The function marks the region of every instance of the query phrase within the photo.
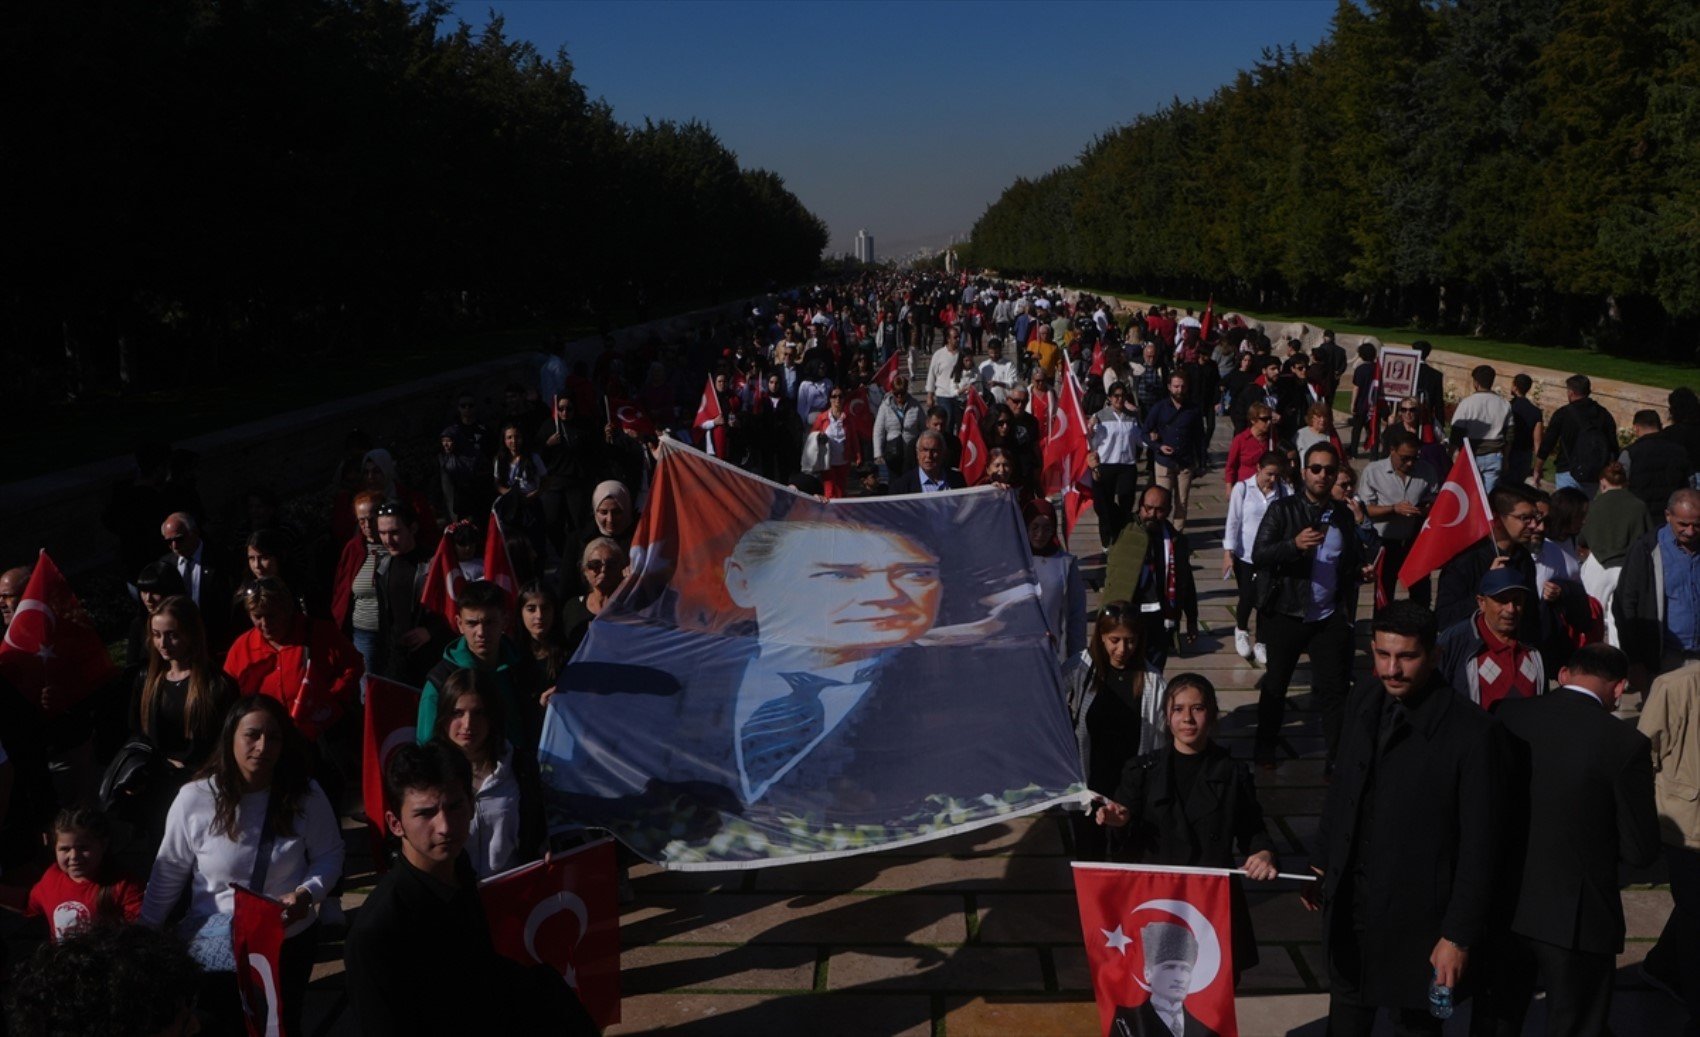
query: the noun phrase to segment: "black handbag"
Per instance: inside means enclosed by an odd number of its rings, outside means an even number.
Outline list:
[[[98,801],[102,811],[113,813],[127,801],[143,793],[159,776],[166,765],[159,750],[148,739],[133,736],[126,742],[109,763],[99,784]]]

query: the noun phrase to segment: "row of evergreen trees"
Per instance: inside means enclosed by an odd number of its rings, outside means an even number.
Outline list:
[[[1074,164],[1010,186],[973,228],[971,260],[980,266],[1197,298],[1208,294],[1249,307],[1347,313],[1366,319],[1472,332],[1509,333],[1646,355],[1694,354],[1700,316],[1700,2],[1662,0],[1340,0],[1329,37],[1309,52],[1272,51],[1205,102],[1173,104],[1093,140]]]
[[[254,347],[295,354],[390,347],[463,318],[508,321],[554,316],[581,317],[729,297],[812,275],[827,241],[826,229],[771,172],[744,168],[706,126],[694,122],[624,126],[577,81],[565,53],[549,60],[505,35],[499,19],[480,31],[450,17],[448,3],[389,0],[70,0],[23,6],[0,41],[0,64],[12,99],[2,131],[10,332],[0,350],[36,369],[122,342],[186,348],[199,365],[247,367]]]

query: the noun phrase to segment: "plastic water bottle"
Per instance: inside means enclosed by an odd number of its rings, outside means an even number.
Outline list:
[[[1428,990],[1429,1008],[1432,1017],[1442,1020],[1450,1019],[1454,1013],[1453,992],[1451,987],[1439,982],[1436,973]]]

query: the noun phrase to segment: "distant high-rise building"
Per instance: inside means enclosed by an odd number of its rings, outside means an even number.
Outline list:
[[[875,262],[874,239],[863,229],[858,232],[855,240],[854,255],[858,262],[871,265]]]

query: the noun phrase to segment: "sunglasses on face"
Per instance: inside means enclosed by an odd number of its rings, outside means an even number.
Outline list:
[[[1418,409],[1413,406],[1401,406],[1397,409],[1402,413],[1415,413]]]
[[[186,535],[181,535],[170,536],[166,536],[161,539],[167,544],[176,544],[181,542],[186,539]]]
[[[606,570],[615,569],[622,569],[624,564],[613,561],[608,561],[600,559],[593,559],[584,563],[583,567],[587,572],[600,573]]]
[[[1326,465],[1312,464],[1305,468],[1312,475],[1336,474],[1340,471],[1338,465]]]

